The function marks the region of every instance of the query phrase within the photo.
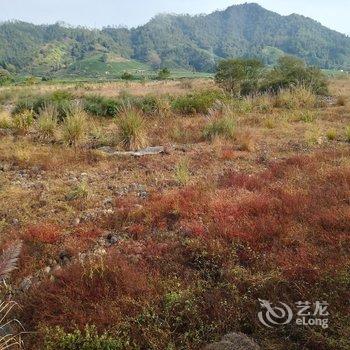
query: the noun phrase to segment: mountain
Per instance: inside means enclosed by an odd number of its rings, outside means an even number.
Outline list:
[[[150,66],[157,67],[162,66],[175,67],[201,71],[211,71],[219,59],[231,57],[258,57],[268,64],[273,64],[282,55],[289,54],[302,58],[309,64],[330,69],[336,68],[350,69],[350,38],[327,28],[312,19],[299,15],[283,16],[265,9],[254,3],[230,6],[225,11],[217,11],[208,15],[158,15],[144,25],[133,29],[108,27],[101,30],[92,30],[80,27],[76,28],[61,24],[47,25],[37,25],[21,22],[8,22],[0,24],[0,66],[10,71],[38,74],[48,74],[58,72],[64,72],[80,74],[116,74],[123,69],[146,69]]]

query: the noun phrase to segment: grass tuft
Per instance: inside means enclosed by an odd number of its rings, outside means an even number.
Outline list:
[[[141,148],[146,146],[147,139],[146,132],[146,128],[144,119],[140,112],[134,109],[126,107],[123,110],[117,120],[118,128],[118,138],[124,149],[129,150],[137,150]]]

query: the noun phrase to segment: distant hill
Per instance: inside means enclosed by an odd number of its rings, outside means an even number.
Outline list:
[[[327,28],[312,19],[297,15],[283,16],[267,10],[256,4],[244,4],[230,7],[223,11],[217,11],[211,14],[194,16],[186,15],[158,15],[146,24],[132,29],[107,27],[101,30],[92,30],[84,28],[74,28],[58,24],[52,25],[37,25],[21,22],[8,22],[0,24],[0,66],[10,71],[42,75],[66,73],[86,75],[116,75],[125,70],[146,70],[163,66],[200,71],[212,71],[217,61],[223,58],[234,57],[258,57],[268,64],[274,64],[281,55],[290,54],[302,58],[309,64],[328,69],[350,69],[350,38]]]

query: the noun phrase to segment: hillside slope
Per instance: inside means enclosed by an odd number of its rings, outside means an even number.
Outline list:
[[[314,20],[298,15],[283,16],[267,10],[256,4],[244,4],[230,7],[223,11],[217,11],[211,14],[194,16],[184,15],[158,15],[146,24],[137,28],[130,29],[109,27],[102,30],[91,30],[84,28],[74,28],[58,24],[52,25],[35,25],[22,22],[8,22],[0,25],[0,66],[11,71],[38,72],[47,73],[67,69],[81,61],[93,56],[104,54],[142,61],[148,63],[154,67],[166,66],[207,71],[212,70],[217,60],[229,57],[258,57],[268,64],[273,64],[280,55],[289,54],[297,56],[305,60],[310,64],[325,68],[350,68],[350,38],[323,26]],[[101,66],[101,71],[108,70],[108,62],[102,62],[106,67]]]

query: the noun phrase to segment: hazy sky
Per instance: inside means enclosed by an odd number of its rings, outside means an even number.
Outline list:
[[[165,12],[172,13],[188,13],[192,14],[209,13],[217,9],[223,9],[231,5],[247,2],[234,0],[172,0],[168,1],[160,0],[0,0],[0,21],[15,19],[36,23],[51,23],[62,21],[74,25],[82,25],[90,27],[100,27],[108,25],[119,25],[136,26],[145,23],[156,14]],[[349,19],[350,7],[350,0],[257,0],[251,2],[256,2],[268,9],[286,15],[293,13],[301,14],[315,19],[328,27],[350,35],[350,23]]]

